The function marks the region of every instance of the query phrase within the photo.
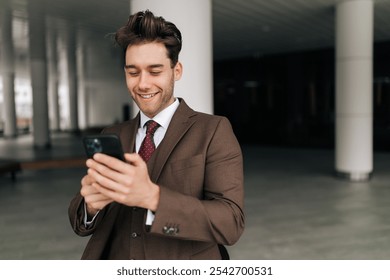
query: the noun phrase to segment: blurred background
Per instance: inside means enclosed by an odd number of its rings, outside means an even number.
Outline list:
[[[238,244],[229,249],[233,257],[239,259],[365,259],[390,259],[389,227],[387,220],[389,191],[390,133],[390,0],[366,1],[373,4],[372,24],[372,77],[370,96],[372,128],[369,132],[373,144],[368,146],[373,155],[372,179],[357,183],[338,179],[333,174],[336,161],[337,85],[336,12],[341,0],[225,0],[185,1],[181,3],[210,7],[196,23],[189,20],[191,11],[178,8],[180,1],[144,1],[151,11],[168,9],[184,27],[210,21],[210,42],[204,42],[211,46],[211,95],[205,110],[194,101],[195,108],[228,117],[243,148],[245,158],[248,220],[247,230]],[[123,54],[113,43],[112,34],[127,21],[131,8],[143,1],[108,0],[0,0],[0,204],[0,259],[78,259],[87,240],[75,236],[68,225],[66,209],[70,198],[79,188],[79,181],[84,171],[85,156],[81,146],[81,136],[98,132],[105,126],[128,119],[137,112],[128,95],[123,72]],[[183,60],[198,59],[192,38],[199,35],[183,32]],[[249,132],[252,126],[257,127],[257,133]],[[162,14],[169,21],[171,16]],[[197,92],[191,94],[195,100]]]
[[[212,0],[213,113],[224,115],[230,119],[239,138],[243,142],[332,148],[334,144],[335,106],[335,0],[295,1],[262,1]],[[48,76],[53,75],[57,82],[58,102],[49,94],[49,106],[54,102],[59,105],[49,107],[50,130],[76,130],[103,126],[129,117],[128,106],[130,102],[123,79],[121,55],[109,35],[125,22],[129,14],[130,5],[128,0],[100,1],[85,0],[81,1],[8,0],[12,13],[12,29],[15,84],[15,102],[18,134],[32,132],[33,104],[31,78],[27,3],[29,3],[45,17],[47,46],[46,50],[48,63],[54,64],[55,69],[50,69]],[[375,149],[389,149],[390,101],[390,60],[389,56],[390,32],[390,0],[375,0],[373,35],[373,95],[374,145]],[[73,100],[68,70],[71,66],[77,71],[78,85],[78,101]],[[0,134],[4,127],[4,109],[2,82],[0,85]],[[254,123],[259,129],[258,136],[249,138],[246,132]],[[73,120],[74,108],[74,101],[78,107],[77,121]],[[73,66],[69,54],[72,50],[77,59]],[[4,45],[5,36],[1,37],[0,46]],[[3,7],[7,0],[1,0]],[[188,34],[182,34],[185,41]]]

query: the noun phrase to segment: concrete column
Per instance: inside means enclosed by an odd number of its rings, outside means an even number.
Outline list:
[[[15,137],[17,134],[16,110],[14,84],[15,74],[15,66],[14,49],[12,33],[12,11],[7,0],[0,5],[1,31],[1,37],[0,68],[0,75],[2,76],[3,90],[4,128],[4,137]]]
[[[130,12],[134,13],[139,11],[148,9],[157,16],[161,16],[167,20],[175,24],[181,32],[183,41],[183,45],[179,60],[183,65],[183,75],[180,81],[176,82],[174,95],[177,97],[183,97],[189,105],[196,110],[208,113],[213,113],[213,71],[212,42],[212,5],[211,0],[191,0],[187,1],[177,0],[130,0]],[[138,112],[138,108],[132,108],[133,115]]]
[[[35,148],[44,148],[50,146],[49,123],[48,111],[47,78],[46,40],[45,15],[42,7],[44,7],[43,3],[37,3],[37,1],[44,1],[42,0],[37,0],[35,1],[28,1],[28,15],[29,37],[30,67],[30,72],[33,100],[33,140]]]
[[[59,88],[58,65],[57,40],[57,31],[53,25],[48,29],[47,48],[48,70],[48,94],[49,106],[50,126],[51,130],[57,131],[60,130],[60,114],[59,97],[59,93],[58,86]]]
[[[86,52],[87,47],[85,43],[86,36],[88,36],[86,31],[79,31],[78,36],[76,53],[77,63],[77,74],[78,96],[78,103],[79,125],[80,129],[84,129],[88,128],[89,124],[89,120],[88,115],[89,115],[88,106],[88,93],[87,80],[86,82],[87,76],[87,70],[86,61],[87,57]]]
[[[76,50],[76,37],[75,30],[74,26],[70,22],[65,29],[65,37],[64,35],[66,52],[67,76],[67,80],[69,101],[69,130],[73,131],[77,131],[79,129],[78,122],[78,107],[77,86],[78,88],[77,81],[77,73]]]
[[[335,166],[337,174],[353,181],[369,180],[373,170],[373,121],[372,102],[373,72],[372,68],[373,60],[373,0],[346,0],[336,3],[336,135]]]

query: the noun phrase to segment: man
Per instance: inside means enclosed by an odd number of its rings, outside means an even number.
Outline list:
[[[182,42],[181,33],[173,24],[147,10],[130,16],[127,24],[119,29],[115,35],[116,41],[125,51],[125,73],[128,90],[141,112],[132,120],[105,128],[102,133],[118,134],[126,155],[124,161],[99,153],[87,161],[88,173],[81,179],[81,190],[72,200],[69,207],[69,218],[74,231],[81,236],[92,235],[81,259],[224,259],[220,245],[231,245],[237,242],[243,231],[245,219],[243,209],[244,199],[242,151],[229,122],[225,117],[209,115],[192,110],[182,98],[174,97],[174,83],[182,76],[182,65],[178,60]],[[148,149],[156,148],[149,160],[141,158],[141,144],[146,133],[153,141]],[[144,125],[151,119],[158,123],[152,136]]]

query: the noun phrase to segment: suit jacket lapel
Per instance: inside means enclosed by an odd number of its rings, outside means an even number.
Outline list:
[[[180,104],[173,116],[164,138],[147,163],[150,176],[151,176],[152,181],[157,182],[158,179],[163,168],[171,153],[177,144],[194,122],[193,116],[197,113],[188,106],[183,99],[179,98]],[[125,153],[131,153],[135,152],[135,144],[136,134],[139,127],[140,118],[140,114],[138,113],[134,120],[127,122],[120,132],[120,137],[123,149]]]
[[[164,138],[148,162],[148,166],[149,170],[152,169],[150,173],[152,181],[156,182],[158,179],[163,168],[171,153],[177,144],[184,135],[192,125],[194,121],[191,117],[196,114],[183,100],[179,98],[180,104],[173,116]]]

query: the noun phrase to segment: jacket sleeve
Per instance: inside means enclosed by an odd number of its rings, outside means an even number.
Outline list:
[[[85,213],[84,204],[84,200],[82,196],[81,196],[79,192],[71,201],[69,206],[68,209],[68,214],[69,218],[73,231],[77,234],[81,236],[86,236],[90,235],[95,231],[97,223],[98,225],[101,220],[102,215],[103,216],[104,209],[100,211],[95,220],[91,225],[86,228],[84,222]]]
[[[196,195],[180,191],[180,187],[160,184],[160,198],[159,205],[151,229],[151,233],[163,235],[181,239],[211,242],[227,245],[231,245],[237,242],[243,231],[245,222],[244,209],[244,190],[243,161],[241,149],[230,124],[226,118],[220,118],[212,136],[208,142],[203,155],[196,155],[185,164],[182,164],[178,173],[171,167],[172,176],[182,177],[178,180],[191,187],[195,193],[200,190],[201,195]],[[194,177],[194,180],[187,179]]]

